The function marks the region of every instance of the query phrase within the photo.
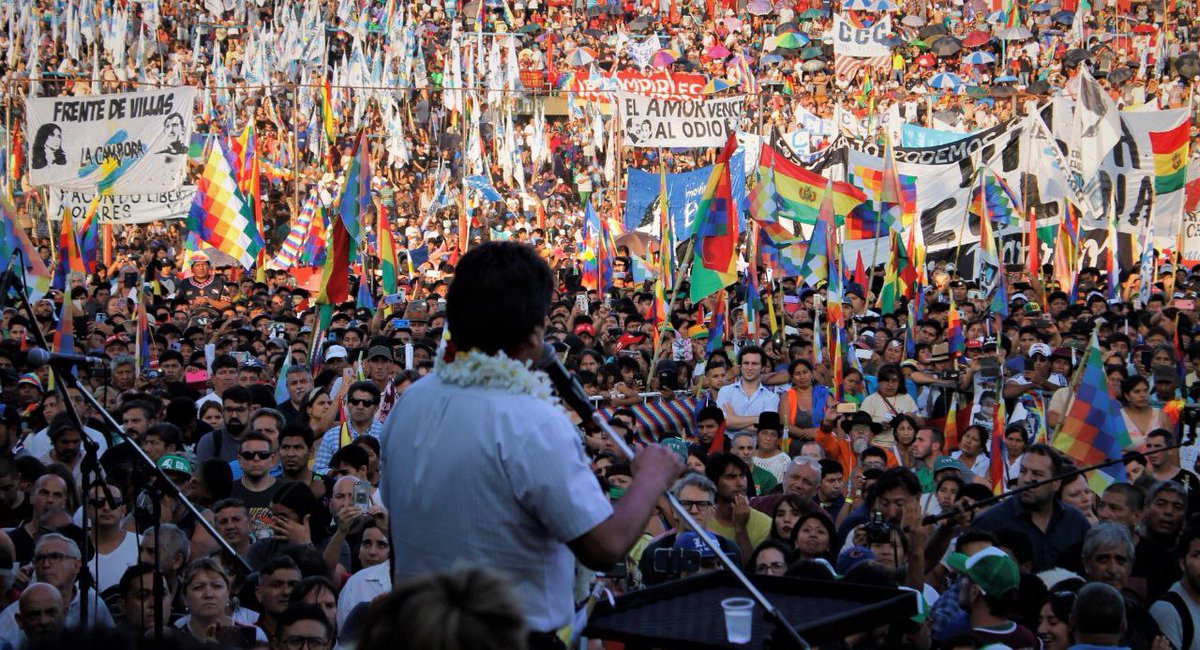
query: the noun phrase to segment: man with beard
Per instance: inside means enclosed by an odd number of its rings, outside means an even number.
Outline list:
[[[39,460],[47,464],[54,462],[61,463],[67,467],[75,477],[76,485],[81,485],[82,469],[81,465],[82,455],[82,433],[68,413],[64,412],[55,416],[50,425],[51,450]]]
[[[197,444],[196,451],[198,461],[202,462],[211,458],[218,458],[227,462],[234,461],[238,453],[238,444],[245,430],[253,401],[253,397],[249,389],[241,386],[233,386],[225,390],[222,400],[225,423],[223,428],[205,434]]]
[[[1051,481],[1041,486],[1021,492],[1016,499],[1011,498],[979,515],[975,521],[976,527],[993,532],[1006,528],[1018,530],[1032,542],[1034,552],[1033,569],[1038,572],[1055,567],[1064,551],[1081,542],[1090,527],[1089,523],[1079,511],[1063,504],[1057,496],[1061,481]],[[1023,456],[1017,484],[1021,486],[1048,479],[1062,473],[1064,462],[1058,452],[1047,445],[1036,444],[1029,447]]]

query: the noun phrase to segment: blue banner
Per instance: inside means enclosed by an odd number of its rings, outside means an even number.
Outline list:
[[[974,133],[966,133],[934,129],[904,123],[901,127],[901,146],[907,148],[917,148],[937,146],[947,144],[970,137]]]
[[[675,236],[679,242],[688,237],[695,214],[712,170],[712,165],[691,171],[667,174],[668,210],[673,222]],[[660,173],[629,168],[624,222],[626,230],[633,230],[644,224],[652,223],[660,192]],[[740,150],[731,157],[731,189],[734,202],[741,207],[746,203],[746,181],[744,173],[745,154]],[[744,226],[745,215],[743,210],[739,209],[739,225]]]

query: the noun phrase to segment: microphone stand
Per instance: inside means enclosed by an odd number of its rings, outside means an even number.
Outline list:
[[[1119,457],[1107,460],[1101,463],[1074,469],[1058,474],[1048,478],[1021,485],[1008,491],[977,501],[965,504],[957,504],[949,510],[935,515],[928,515],[922,519],[922,525],[931,525],[953,517],[989,506],[1009,497],[1058,481],[1068,480],[1085,473],[1120,463],[1124,463],[1149,453],[1158,453],[1178,449],[1193,443],[1194,432],[1187,440],[1145,453],[1133,451],[1126,453]]]
[[[200,527],[248,574],[254,572],[250,566],[201,514],[196,507],[163,472],[135,440],[126,433],[123,427],[89,391],[85,390],[73,372],[63,371],[52,361],[50,368],[62,401],[74,423],[80,428],[81,436],[89,455],[93,455],[92,468],[101,478],[99,484],[105,484],[98,468],[99,446],[85,433],[84,424],[67,391],[68,387],[75,387],[104,422],[107,428],[121,437],[144,467],[148,467],[152,477],[151,482],[158,488],[152,494],[152,499],[156,504],[161,501],[160,495],[170,496],[185,507]],[[163,635],[163,616],[158,615],[163,597],[163,584],[165,580],[158,551],[161,538],[158,528],[160,513],[156,507],[154,516],[155,524],[155,549],[154,594],[156,603],[155,639],[161,642]],[[19,290],[24,311],[32,324],[36,321],[22,278],[10,273],[13,283]],[[87,624],[87,600],[81,591],[80,622]],[[38,344],[46,350],[50,349],[40,328],[34,327]],[[82,511],[82,527],[86,538],[88,520],[86,504]],[[88,486],[89,476],[87,464],[83,466],[83,485]],[[113,507],[111,496],[106,492],[106,498]],[[22,252],[18,248],[17,255],[22,258]],[[82,585],[84,579],[82,573],[79,578]]]
[[[73,425],[78,428],[84,450],[79,460],[81,473],[80,493],[83,504],[81,511],[81,528],[85,545],[91,543],[88,537],[89,530],[88,503],[92,486],[105,486],[103,497],[110,509],[115,509],[115,503],[106,488],[107,484],[99,467],[100,448],[98,444],[87,434],[85,423],[66,390],[63,376],[75,377],[69,372],[63,372],[51,365],[49,369],[62,403]],[[19,296],[21,307],[29,321],[31,330],[38,346],[46,350],[51,349],[29,301],[28,288],[24,281],[26,262],[23,250],[19,246],[1,285],[4,293],[0,295],[0,299],[7,300],[9,289],[15,289]],[[84,627],[88,627],[90,605],[87,592],[91,584],[86,571],[81,571],[77,577],[80,605],[79,621]],[[94,542],[95,564],[98,574],[99,544]],[[86,557],[81,562],[86,569]]]
[[[771,601],[753,584],[742,570],[724,551],[720,545],[690,514],[671,491],[667,490],[664,494],[673,510],[690,529],[696,532],[699,537],[764,610],[767,620],[773,622],[778,630],[782,630],[786,636],[779,648],[791,647],[807,650],[811,647]],[[565,404],[575,410],[585,424],[590,423],[606,433],[622,453],[632,462],[636,453],[626,442],[623,436],[617,434],[600,414],[592,408],[577,380],[557,363],[542,367],[552,379],[556,389]],[[544,361],[558,360],[551,348],[545,351]]]

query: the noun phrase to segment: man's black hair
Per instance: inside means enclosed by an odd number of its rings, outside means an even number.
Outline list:
[[[536,328],[545,322],[554,286],[554,276],[547,264],[531,246],[501,241],[484,243],[469,250],[460,260],[455,277],[447,293],[446,315],[453,332],[453,341],[460,350],[478,349],[490,355],[502,350],[512,352],[527,341]]]
[[[309,620],[320,622],[325,630],[326,639],[333,639],[333,627],[320,606],[309,603],[298,602],[289,604],[276,622],[276,631],[281,632],[296,622]]]
[[[338,450],[333,456],[330,462],[330,467],[337,467],[341,464],[356,469],[369,467],[370,459],[367,450],[357,445],[346,445]]]
[[[898,467],[892,467],[883,471],[879,478],[868,492],[866,503],[868,510],[872,509],[878,496],[898,488],[905,490],[911,496],[917,496],[921,494],[921,489],[919,481],[914,473],[906,468]]]
[[[302,438],[306,446],[312,448],[315,438],[315,434],[309,426],[299,422],[294,422],[284,426],[279,435],[279,439],[282,444],[284,439],[291,437],[298,437]]]
[[[741,458],[731,453],[718,453],[710,457],[707,464],[705,473],[708,479],[715,485],[730,465],[734,466],[742,471],[745,475],[748,482],[752,480],[752,473],[750,469]]]

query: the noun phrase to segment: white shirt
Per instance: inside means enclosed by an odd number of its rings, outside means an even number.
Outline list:
[[[14,455],[27,455],[38,458],[48,455],[52,448],[52,442],[49,435],[49,426],[28,436],[14,452]],[[109,447],[109,441],[104,434],[90,427],[85,427],[85,434],[98,444],[102,455]]]
[[[774,411],[778,409],[779,399],[778,395],[760,383],[756,391],[747,397],[740,379],[720,389],[717,396],[717,405],[723,409],[729,405],[737,416],[749,416],[756,417],[760,414],[767,411]],[[728,426],[727,434],[733,434],[745,430],[753,430],[753,426],[738,430]]]
[[[503,388],[463,387],[447,384],[435,372],[414,383],[390,415],[381,434],[383,467],[381,485],[390,520],[397,579],[454,569],[466,562],[484,563],[509,575],[531,631],[549,632],[572,622],[575,558],[567,545],[609,518],[614,510],[590,469],[579,434],[561,409],[548,401],[526,394],[514,394]]]
[[[392,582],[389,563],[384,562],[377,565],[362,569],[349,577],[338,598],[337,629],[342,631],[345,627],[345,622],[353,608],[362,603],[371,601],[376,597],[392,590]]]
[[[118,584],[126,569],[138,563],[141,537],[134,533],[125,531],[125,535],[120,545],[109,554],[99,554],[86,562],[89,569],[95,577],[98,589],[102,593],[108,588]]]
[[[26,637],[19,627],[14,617],[19,611],[19,601],[12,603],[0,613],[0,648],[6,643],[17,649],[26,646]],[[99,598],[94,590],[89,589],[87,594],[88,600],[88,629],[106,629],[114,627],[114,621],[103,599]],[[67,610],[64,625],[67,629],[79,626],[80,622],[80,590],[75,588],[73,598]]]

